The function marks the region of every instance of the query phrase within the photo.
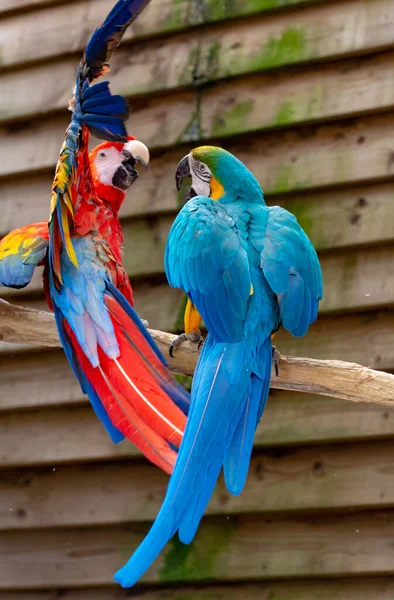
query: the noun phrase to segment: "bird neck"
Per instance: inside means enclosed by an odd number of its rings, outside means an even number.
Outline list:
[[[100,182],[94,181],[94,188],[96,196],[102,200],[104,204],[105,203],[110,205],[116,216],[125,198],[126,194],[125,192],[114,187],[109,185],[105,185]]]

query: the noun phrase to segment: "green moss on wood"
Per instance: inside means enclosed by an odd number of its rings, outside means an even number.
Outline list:
[[[255,104],[254,100],[246,100],[235,105],[226,111],[221,111],[214,117],[211,132],[209,132],[211,136],[228,135],[240,131],[245,131],[245,123],[253,110]]]
[[[191,48],[186,64],[179,78],[178,83],[179,87],[190,85],[195,82],[195,74],[198,69],[199,64],[200,60],[200,49],[199,45],[198,45]]]
[[[195,100],[195,109],[192,113],[191,117],[189,121],[177,140],[177,143],[191,142],[195,142],[203,138],[201,123],[201,94],[199,90],[197,90]],[[191,110],[193,107],[191,105]]]
[[[175,31],[183,28],[187,26],[194,25],[199,23],[198,15],[196,13],[194,0],[172,0],[169,7],[168,14],[163,24],[163,30],[170,31]]]
[[[280,65],[289,64],[301,61],[307,58],[309,52],[304,31],[302,29],[290,27],[284,31],[280,37],[272,37],[254,54],[245,56],[241,51],[238,58],[236,54],[223,75],[230,75],[245,72],[251,72],[269,69]]]
[[[295,117],[295,109],[293,104],[289,101],[284,101],[279,105],[276,116],[275,120],[275,124],[279,126],[280,125],[285,125],[290,123],[294,121]]]
[[[273,191],[278,193],[286,192],[294,188],[292,183],[294,180],[294,175],[293,168],[289,165],[285,164],[279,166],[277,170],[276,180],[273,186]]]
[[[303,0],[204,0],[205,18],[206,21],[214,21],[249,14],[268,11],[300,3]]]
[[[216,79],[220,74],[220,56],[221,46],[219,41],[213,41],[204,51],[204,60],[201,61],[200,70],[198,74],[199,78],[199,81],[210,81]]]
[[[216,565],[219,558],[224,554],[229,552],[228,544],[230,543],[235,527],[235,520],[224,520],[220,522],[205,524],[204,530],[197,534],[196,538],[190,545],[185,545],[180,542],[177,536],[173,537],[169,544],[169,547],[164,559],[164,564],[160,571],[159,577],[161,582],[209,579],[214,578],[216,571]]]

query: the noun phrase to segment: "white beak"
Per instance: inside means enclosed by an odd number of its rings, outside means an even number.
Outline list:
[[[136,161],[140,161],[147,169],[150,157],[148,148],[141,142],[137,140],[129,140],[124,146],[124,150],[128,151],[131,155]]]

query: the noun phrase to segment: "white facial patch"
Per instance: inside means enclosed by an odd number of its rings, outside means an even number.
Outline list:
[[[210,182],[212,178],[212,174],[209,168],[206,164],[194,159],[191,154],[189,159],[190,163],[190,168],[192,179],[192,187],[197,195],[209,197],[210,195]]]
[[[101,183],[105,185],[112,185],[112,180],[116,171],[124,159],[121,152],[120,152],[114,147],[109,147],[98,151],[95,157],[94,162],[95,167],[100,179]]]

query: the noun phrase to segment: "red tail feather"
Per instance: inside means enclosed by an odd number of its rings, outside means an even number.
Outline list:
[[[106,303],[110,312],[120,350],[118,359],[111,359],[99,348],[100,367],[94,368],[81,349],[70,327],[66,327],[81,367],[103,404],[114,426],[139,448],[147,458],[167,472],[171,474],[177,455],[170,445],[180,446],[187,418],[160,386],[160,380],[168,380],[170,376],[138,328],[112,297],[106,297]]]

